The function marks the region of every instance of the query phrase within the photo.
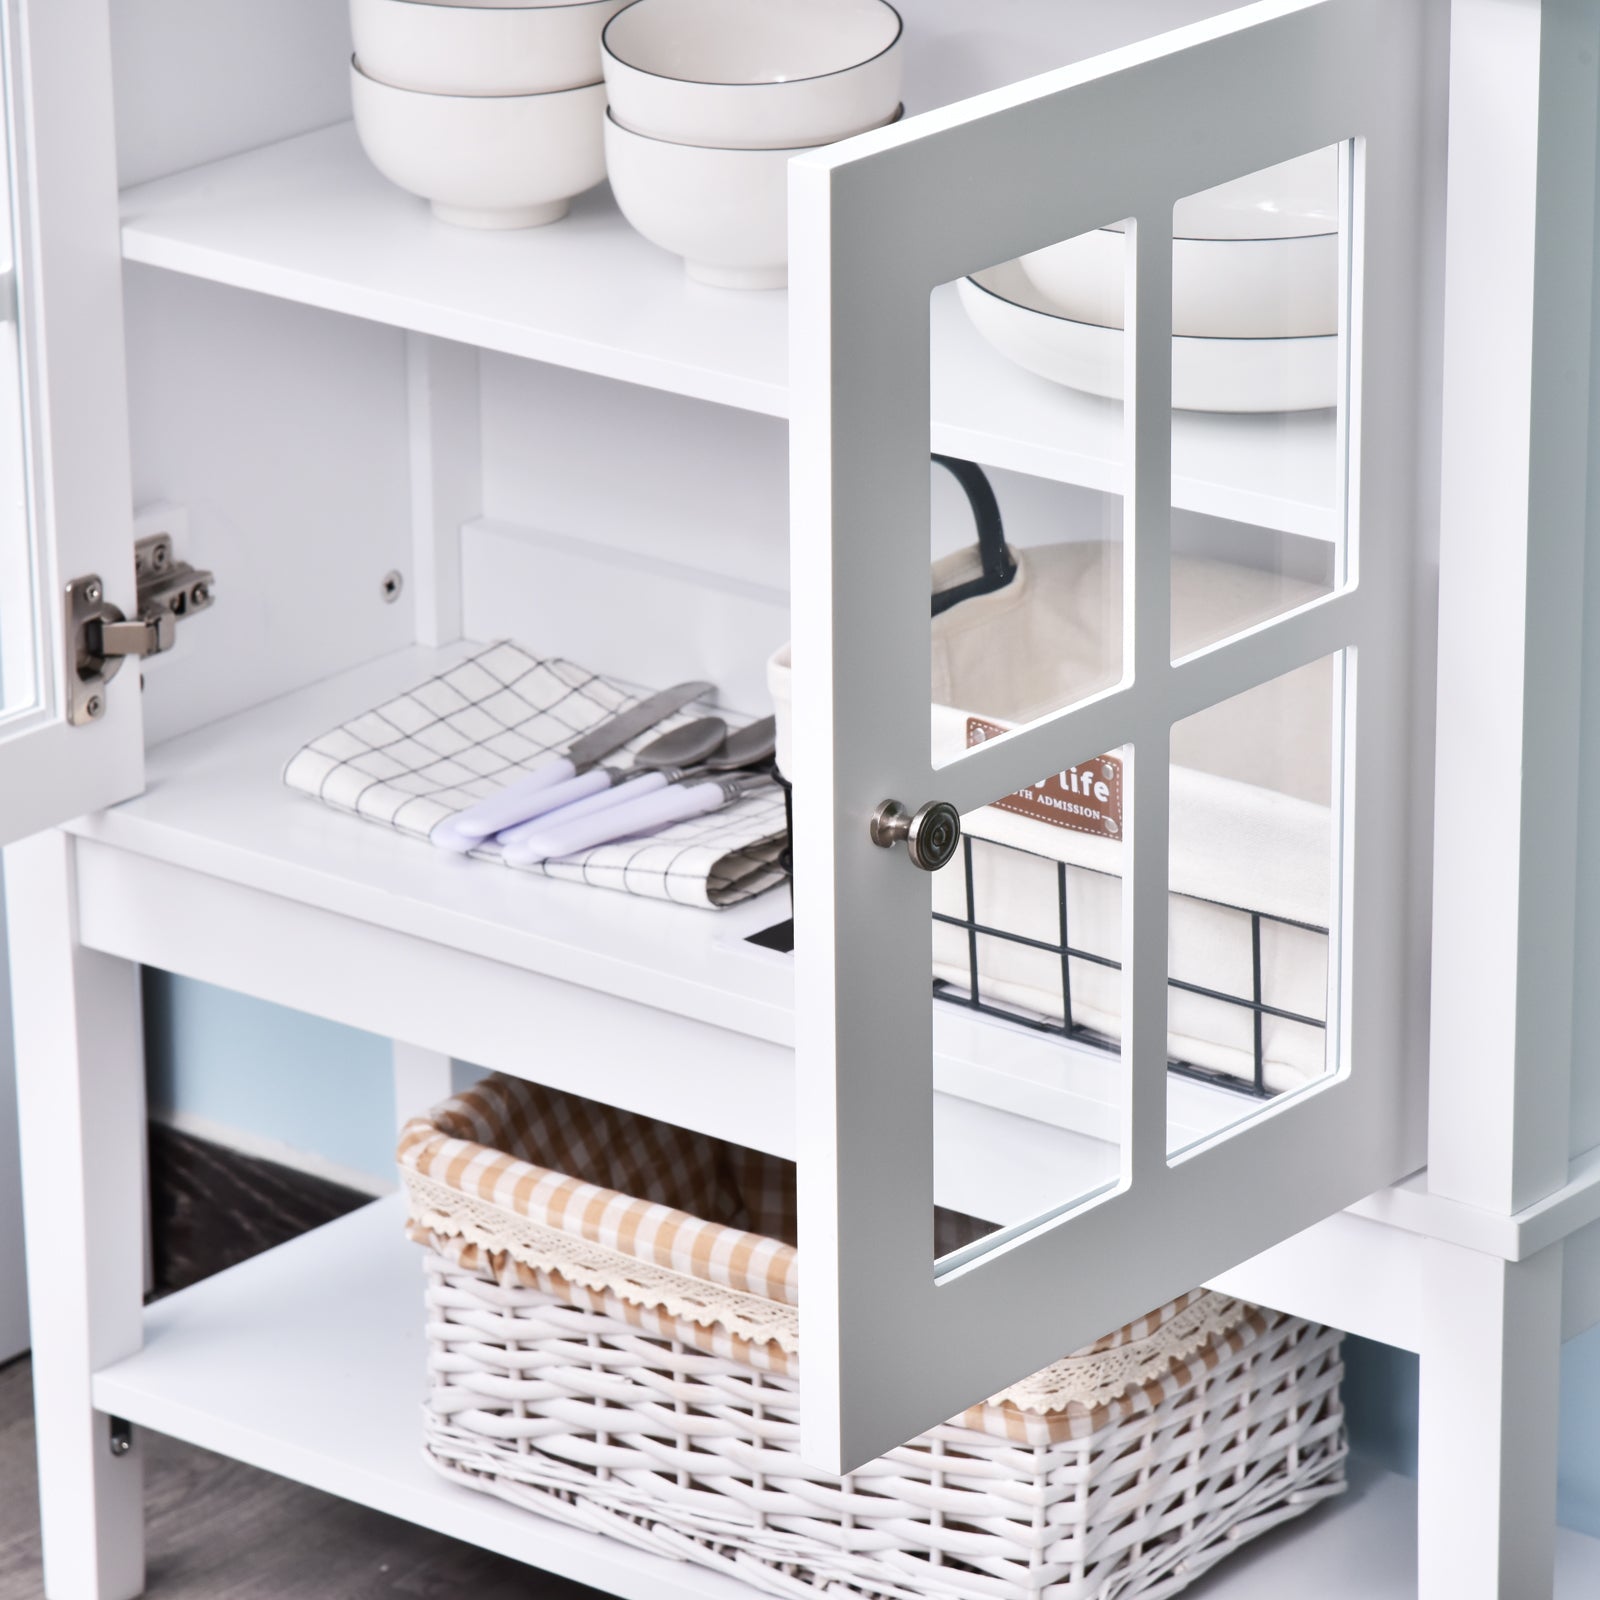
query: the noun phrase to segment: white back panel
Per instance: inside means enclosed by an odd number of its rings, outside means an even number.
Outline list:
[[[114,0],[111,7],[119,176],[124,187],[345,119],[350,115],[348,81],[350,38],[347,5],[334,0],[143,0]]]

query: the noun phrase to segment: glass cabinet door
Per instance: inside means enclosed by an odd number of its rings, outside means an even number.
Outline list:
[[[129,669],[95,692],[82,688],[78,650],[85,619],[104,606],[134,612],[133,535],[121,306],[120,258],[108,27],[104,0],[33,0],[4,7],[0,44],[4,97],[4,203],[0,207],[0,844],[135,793],[143,782],[138,672]]]
[[[1421,970],[1408,918],[1419,253],[1418,134],[1423,8],[1371,0],[1257,6],[799,158],[790,165],[796,959],[806,1458],[848,1471],[1421,1165],[1407,1015]],[[967,585],[999,619],[983,637],[930,615],[930,529],[948,485],[930,476],[930,416],[951,359],[979,395],[993,376],[995,434],[1052,400],[1051,364],[1079,396],[1060,405],[1063,456],[1099,431],[1113,440],[1099,525],[1018,551],[1010,595],[981,552],[939,556],[932,588]],[[1286,208],[1253,234],[1283,244],[1301,293],[1276,298],[1270,262],[1241,289],[1265,404],[1240,401],[1192,294],[1193,244],[1229,237],[1228,205],[1256,207],[1263,184]],[[1282,531],[1301,545],[1232,587],[1174,544],[1175,504]],[[954,293],[991,348],[940,330]],[[1048,269],[1064,264],[1085,297],[1065,311]],[[1286,483],[1314,481],[1311,507],[1289,507]],[[1033,369],[1002,390],[1000,355]],[[1021,909],[1021,922],[997,927],[996,896]]]

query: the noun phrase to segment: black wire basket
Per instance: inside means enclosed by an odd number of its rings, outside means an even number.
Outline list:
[[[1075,925],[1071,904],[1092,881],[1119,882],[1115,875],[1024,849],[1016,844],[966,835],[957,859],[938,876],[959,875],[960,895],[937,894],[946,907],[932,913],[942,959],[936,956],[931,992],[935,1000],[1112,1054],[1121,1049],[1104,1005],[1084,1004],[1083,991],[1122,967],[1115,937],[1101,930],[1111,949],[1096,949]],[[1288,940],[1319,941],[1325,966],[1328,928],[1249,907],[1175,893],[1169,898],[1172,918],[1203,914],[1225,931],[1242,958],[1226,964],[1238,980],[1224,983],[1174,971],[1167,981],[1174,1008],[1208,1008],[1208,1031],[1227,1041],[1225,1069],[1215,1049],[1206,1063],[1169,1050],[1168,1072],[1265,1101],[1289,1086],[1275,1070],[1269,1030],[1299,1032],[1303,1056],[1326,1046],[1327,1020],[1275,991],[1273,954]],[[933,596],[934,615],[963,600],[1005,587],[1017,569],[1002,530],[998,504],[985,474],[973,463],[935,456],[965,490],[977,526],[980,575],[969,583]],[[1029,874],[1031,914],[1023,928],[1002,905],[986,904],[981,879],[995,880],[995,863],[1004,861],[1011,876]],[[1030,990],[1027,1004],[1010,997],[995,975],[1000,951],[1028,962]],[[754,942],[779,950],[793,949],[793,919],[754,936]],[[792,876],[793,791],[781,774],[790,839],[781,863]],[[1041,919],[1040,908],[1053,899],[1054,915]],[[992,852],[985,873],[975,870],[983,854]]]

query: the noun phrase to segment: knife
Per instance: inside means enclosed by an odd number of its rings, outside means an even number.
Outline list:
[[[591,775],[595,792],[610,785],[610,775],[593,770],[602,759],[685,706],[715,693],[714,684],[693,680],[656,693],[591,728],[571,744],[564,753],[543,760],[494,794],[436,825],[430,838],[443,847],[464,853],[496,833],[579,797],[570,780]],[[560,785],[562,793],[557,797],[544,793]]]
[[[508,865],[521,866],[566,856],[616,840],[656,832],[671,823],[719,809],[776,781],[766,772],[674,784],[565,824],[552,817],[549,829],[529,833],[503,849],[504,858]]]

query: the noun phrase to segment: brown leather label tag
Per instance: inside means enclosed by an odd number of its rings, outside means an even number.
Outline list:
[[[1070,830],[1120,841],[1123,827],[1123,764],[1116,756],[1102,755],[1074,767],[1050,775],[1031,786],[992,803],[1001,809]],[[969,749],[1009,730],[976,717],[967,718],[967,744]]]

